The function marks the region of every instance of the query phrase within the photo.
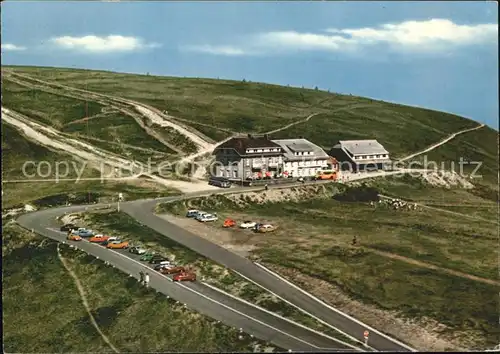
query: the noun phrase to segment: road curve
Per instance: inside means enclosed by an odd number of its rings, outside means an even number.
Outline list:
[[[315,317],[359,341],[363,343],[363,334],[365,330],[370,329],[369,346],[376,350],[383,351],[414,351],[410,347],[373,329],[366,325],[334,310],[317,301],[295,287],[266,271],[249,260],[192,233],[157,216],[153,211],[157,203],[176,199],[176,197],[168,197],[155,200],[143,200],[123,203],[122,210],[144,225],[171,239],[220,264],[239,273],[245,277]],[[204,193],[196,193],[202,195]]]
[[[368,350],[389,351],[415,351],[414,349],[318,301],[299,289],[268,272],[247,259],[239,256],[209,241],[168,222],[154,214],[154,209],[157,203],[214,194],[214,190],[192,193],[185,195],[154,199],[139,200],[121,203],[121,209],[142,224],[210,259],[239,273],[251,281],[268,290],[305,312],[361,343],[364,331],[368,329],[370,333]],[[191,290],[189,285],[181,284],[173,284],[155,271],[150,284],[160,291],[176,299],[182,299],[189,307],[229,325],[241,328],[257,337],[271,342],[285,349],[300,350],[319,350],[323,348],[337,348],[344,350],[350,347],[329,340],[329,346],[325,346],[325,337],[313,338],[315,342],[311,343],[306,340],[312,334],[304,332],[304,328],[293,328],[293,334],[280,329],[292,330],[288,326],[274,318],[272,326],[268,324],[269,316],[262,311],[257,311],[259,318],[265,319],[259,323],[248,317],[247,312],[255,313],[255,308],[250,309],[234,299],[212,292],[209,298],[216,297],[216,303]],[[60,241],[64,241],[64,236],[52,229],[56,224],[56,217],[67,213],[84,211],[88,208],[105,207],[109,204],[87,206],[79,206],[50,209],[22,215],[16,220],[21,226],[35,231],[40,234]],[[107,260],[121,270],[133,275],[138,274],[142,265],[113,252],[96,245],[84,243],[78,244],[88,252]],[[227,190],[218,190],[216,194],[225,194],[256,190],[262,190],[262,187],[238,188]],[[223,307],[226,301],[243,310],[236,313],[232,307]],[[276,188],[288,188],[303,184],[299,183]],[[311,182],[316,185],[323,182]]]
[[[190,308],[235,328],[241,328],[244,332],[283,348],[295,351],[354,351],[353,347],[341,343],[337,340],[270,313],[212,289],[199,282],[191,283],[173,283],[170,278],[149,268],[149,265],[138,261],[139,257],[123,250],[113,251],[87,241],[77,242],[66,241],[66,234],[59,231],[58,217],[67,213],[81,212],[107,206],[108,205],[93,205],[91,206],[76,206],[53,209],[48,209],[22,215],[17,219],[17,223],[25,228],[52,239],[70,244],[109,263],[120,270],[137,278],[141,270],[150,269],[150,283],[152,288],[185,304]]]

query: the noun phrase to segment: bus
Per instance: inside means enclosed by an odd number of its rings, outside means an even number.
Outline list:
[[[336,180],[337,178],[337,172],[333,170],[322,170],[317,172],[316,177],[317,180]]]
[[[231,183],[228,178],[224,177],[211,176],[209,179],[209,180],[208,184],[211,185],[223,188],[229,188],[231,187]]]

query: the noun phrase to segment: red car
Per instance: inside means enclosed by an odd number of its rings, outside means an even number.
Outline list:
[[[195,281],[196,279],[196,274],[194,273],[187,272],[183,272],[178,274],[173,277],[173,281]]]

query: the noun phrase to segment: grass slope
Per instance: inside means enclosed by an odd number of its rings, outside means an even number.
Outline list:
[[[57,257],[55,242],[34,236],[15,226],[4,225],[2,262],[3,268],[4,348],[6,352],[106,352],[110,350],[92,325],[82,303],[73,280]],[[101,329],[118,349],[125,352],[208,352],[253,351],[256,344],[265,349],[265,344],[246,335],[240,340],[238,331],[192,311],[161,294],[140,287],[137,282],[126,275],[81,252],[61,246],[61,252],[85,288],[92,313]]]
[[[101,113],[103,106],[93,101],[86,101],[57,95],[45,92],[38,89],[31,89],[7,80],[2,80],[2,104],[6,107],[10,107],[42,123],[49,125],[58,129],[69,122],[86,117]]]
[[[115,197],[121,191],[128,200],[170,195],[179,193],[175,190],[169,190],[147,181],[140,180],[133,184],[128,184],[109,181],[102,183],[98,181],[62,182],[48,182],[3,183],[2,209],[9,208],[21,204],[32,202],[39,206],[54,205],[70,201],[74,203],[77,200],[95,202],[99,197],[103,201]],[[29,141],[14,128],[2,121],[2,180],[20,180],[41,179],[36,176],[38,166],[43,167],[39,170],[43,173],[51,172],[45,179],[56,178],[56,163],[68,162],[70,168],[65,178],[76,178],[83,167],[83,177],[95,178],[99,177],[99,171],[93,170],[69,156],[62,153],[52,151]],[[31,160],[37,165],[27,165],[26,176],[23,171],[23,165]],[[39,164],[43,161],[47,161],[49,167]],[[61,174],[65,175],[65,168],[61,167]],[[54,197],[42,199],[50,196]]]
[[[257,197],[243,196],[233,199],[223,196],[201,198],[190,201],[189,208],[218,211],[220,221],[230,217],[239,220],[258,220],[278,225],[278,230],[270,234],[253,234],[234,229],[234,243],[249,243],[255,246],[254,257],[265,263],[282,267],[327,282],[353,298],[387,311],[394,311],[407,318],[431,318],[447,326],[446,334],[452,333],[467,345],[478,347],[493,345],[497,342],[499,333],[496,319],[498,287],[449,274],[446,269],[496,280],[498,275],[496,251],[498,239],[494,225],[424,208],[417,211],[396,211],[389,208],[375,207],[361,203],[341,203],[327,196],[318,200],[323,191],[314,189],[311,194],[317,198],[299,202],[295,201],[256,203]],[[378,180],[375,184],[379,190],[386,192],[405,190],[407,194],[430,201],[452,204],[466,199],[467,192],[460,190],[445,190],[422,184],[417,181],[398,182]],[[182,201],[171,204],[162,204],[158,209],[181,215],[188,209]],[[469,194],[471,204],[481,203],[487,212],[493,213],[496,209],[495,203]],[[362,247],[351,247],[351,241],[355,235]],[[438,267],[437,271],[421,266],[418,262]],[[309,284],[307,286],[313,293],[322,289]],[[268,191],[266,198],[273,198],[272,194],[281,192]],[[336,301],[333,294],[329,301]]]
[[[8,66],[11,70],[45,80],[132,99],[149,104],[180,118],[193,121],[192,126],[215,139],[219,139],[226,134],[209,127],[222,127],[237,132],[264,132],[273,130],[304,119],[312,113],[322,113],[312,118],[307,124],[297,124],[287,130],[277,133],[275,137],[287,137],[301,135],[327,148],[340,139],[376,138],[386,145],[396,157],[422,149],[456,131],[477,126],[476,122],[451,114],[348,95],[343,95],[321,91],[257,83],[222,80],[167,77],[60,68]]]

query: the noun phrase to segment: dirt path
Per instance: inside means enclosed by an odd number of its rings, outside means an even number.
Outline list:
[[[141,176],[145,176],[162,185],[174,188],[183,192],[188,192],[203,191],[218,188],[201,183],[196,183],[177,180],[168,180],[152,174],[154,171],[145,171],[142,167],[133,165],[132,161],[124,159],[120,157],[75,139],[71,139],[64,137],[61,133],[54,129],[31,121],[26,117],[16,112],[2,107],[2,120],[18,129],[25,137],[30,140],[59,152],[69,154],[82,160],[90,162],[89,168],[93,168],[105,174],[106,178],[112,178],[124,180],[136,179]],[[124,177],[118,176],[113,172],[116,168],[120,173],[125,170],[130,171],[131,177]]]
[[[81,123],[85,123],[91,120],[103,118],[105,118],[108,113],[102,113],[86,117],[69,122],[64,125],[67,126],[68,126]]]
[[[270,131],[263,133],[264,134],[271,134],[288,129],[289,128],[296,125],[306,123],[312,118],[320,114],[329,114],[352,109],[363,108],[368,108],[373,106],[373,104],[369,105],[370,104],[363,104],[359,103],[361,104],[355,104],[338,108],[331,111],[327,111],[325,110],[311,114],[307,117],[303,119],[294,122],[280,128]]]
[[[440,146],[448,142],[453,139],[457,136],[471,131],[477,130],[485,126],[485,124],[481,124],[473,128],[465,129],[450,135],[446,138],[437,143],[432,145],[425,149],[416,153],[414,153],[403,158],[399,160],[398,161],[398,162],[402,162],[430,151],[435,149]]]
[[[158,133],[143,122],[143,116],[135,111],[131,111],[119,105],[111,103],[102,99],[102,97],[90,92],[84,91],[66,90],[66,92],[60,92],[61,88],[55,89],[49,86],[50,84],[40,80],[28,78],[31,80],[39,81],[46,84],[37,84],[20,80],[12,76],[13,73],[7,71],[5,75],[7,79],[18,84],[28,88],[37,89],[45,92],[63,97],[66,97],[81,100],[91,100],[111,109],[126,116],[133,118],[140,127],[149,135],[154,139],[158,141],[165,146],[183,156],[184,152],[176,146],[168,142]],[[21,77],[26,79],[27,77],[21,75]],[[69,123],[70,124],[74,123],[77,121]],[[52,84],[57,86],[59,84]]]
[[[484,278],[461,272],[427,263],[403,256],[392,253],[381,251],[371,248],[365,246],[371,252],[384,257],[397,260],[420,267],[438,271],[446,273],[455,276],[467,279],[474,281],[496,286],[500,286],[500,281]]]
[[[111,342],[107,336],[103,333],[92,314],[91,309],[88,303],[84,288],[79,280],[77,276],[69,266],[67,262],[61,254],[59,247],[59,243],[57,246],[57,251],[58,257],[64,267],[72,277],[74,281],[82,301],[83,305],[85,308],[92,324],[103,340],[115,353],[121,353]]]
[[[156,124],[173,128],[186,137],[191,140],[201,149],[207,148],[211,144],[212,140],[200,132],[191,127],[184,126],[180,124],[172,122],[176,118],[165,114],[159,110],[151,106],[131,100],[115,96],[102,94],[65,85],[58,83],[50,82],[34,78],[27,75],[17,73],[10,71],[5,71],[10,74],[19,78],[23,78],[46,85],[59,87],[72,92],[77,92],[89,94],[95,97],[103,98],[130,106]]]

